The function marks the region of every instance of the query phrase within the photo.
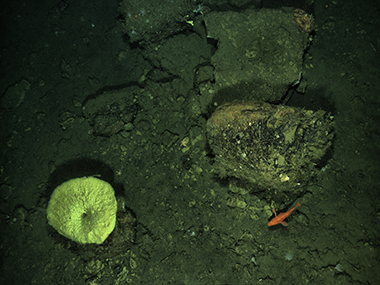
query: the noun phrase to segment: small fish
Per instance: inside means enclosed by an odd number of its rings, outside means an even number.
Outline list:
[[[295,209],[296,208],[300,206],[300,203],[297,202],[296,206],[288,211],[284,213],[279,213],[281,214],[277,215],[275,210],[273,207],[273,211],[275,215],[275,216],[268,224],[268,226],[271,226],[276,225],[280,223],[284,226],[287,226],[287,223],[284,221]]]

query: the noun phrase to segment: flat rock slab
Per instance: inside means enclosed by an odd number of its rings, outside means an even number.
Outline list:
[[[140,89],[134,85],[120,90],[106,91],[96,95],[86,101],[84,105],[83,112],[85,118],[89,119],[90,124],[93,128],[92,133],[97,136],[102,136],[109,137],[122,131],[129,127],[137,113],[138,107],[134,100],[135,96],[140,93]]]
[[[309,34],[302,31],[294,19],[291,7],[282,10],[263,9],[259,10],[248,10],[241,13],[229,11],[225,12],[215,12],[205,15],[205,20],[208,37],[218,40],[218,49],[212,59],[212,64],[215,68],[215,92],[233,94],[234,99],[254,99],[275,102],[280,100],[289,88],[300,79],[304,52],[309,44]]]
[[[121,0],[119,9],[124,19],[123,24],[125,32],[128,34],[131,42],[138,42],[141,46],[146,46],[153,42],[157,42],[181,31],[189,25],[185,21],[185,16],[192,12],[197,7],[196,3],[186,0],[180,0],[176,1],[168,0],[155,1],[149,0]]]

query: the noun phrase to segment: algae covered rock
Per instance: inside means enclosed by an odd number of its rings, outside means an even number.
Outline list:
[[[292,107],[274,105],[257,101],[227,103],[217,108],[207,122],[207,135],[208,141],[215,155],[215,170],[223,177],[236,177],[247,183],[266,189],[273,189],[285,191],[294,191],[308,182],[315,173],[315,165],[324,156],[331,145],[333,124],[331,116],[323,110],[315,111],[305,110]]]

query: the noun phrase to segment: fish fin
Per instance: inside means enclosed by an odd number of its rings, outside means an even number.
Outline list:
[[[276,217],[277,215],[275,209],[273,207],[273,212],[275,215]]]
[[[287,222],[283,221],[280,223],[284,226],[287,226],[289,224]]]

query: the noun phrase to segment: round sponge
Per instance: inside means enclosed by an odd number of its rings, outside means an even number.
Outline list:
[[[102,180],[92,177],[82,177],[67,181],[57,187],[52,194],[47,209],[47,217],[49,224],[55,228],[60,234],[72,240],[82,244],[94,243],[99,244],[103,243],[115,227],[116,221],[117,204],[113,188],[110,184]]]

